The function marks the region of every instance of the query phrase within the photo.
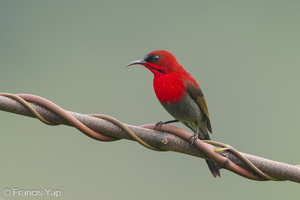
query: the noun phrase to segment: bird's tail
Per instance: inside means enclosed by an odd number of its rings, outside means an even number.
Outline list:
[[[216,162],[208,160],[206,160],[206,162],[213,176],[215,177],[219,176],[220,178],[220,172],[218,164]],[[210,140],[209,133],[206,131],[205,135],[204,140]],[[201,139],[203,138],[198,138]]]
[[[213,161],[207,160],[206,161],[206,162],[213,176],[215,177],[219,176],[220,178],[220,171],[217,163]]]

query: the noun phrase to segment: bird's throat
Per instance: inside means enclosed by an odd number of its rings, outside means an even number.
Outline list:
[[[162,74],[165,74],[165,71],[161,69],[156,68],[148,64],[145,64],[145,65],[150,71],[154,71],[153,70],[158,72]]]

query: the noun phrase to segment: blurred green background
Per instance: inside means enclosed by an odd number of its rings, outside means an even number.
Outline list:
[[[173,53],[179,61],[199,82],[207,100],[214,132],[212,139],[232,145],[241,151],[292,164],[300,163],[298,150],[299,144],[300,82],[299,78],[300,68],[300,1],[227,1],[173,1],[169,0],[151,1],[140,0],[120,1],[65,1],[2,1],[0,3],[0,83],[2,92],[35,94],[49,99],[66,109],[82,113],[101,113],[110,115],[126,123],[136,125],[172,119],[155,98],[152,87],[152,74],[142,66],[124,67],[130,61],[139,59],[152,50],[165,49]],[[48,196],[37,197],[3,196],[3,188],[36,189],[52,188],[61,190],[62,194],[58,199],[145,199],[258,199],[298,199],[300,194],[299,185],[291,182],[256,182],[245,179],[223,169],[221,178],[213,178],[202,159],[171,152],[159,153],[148,150],[136,143],[124,140],[110,143],[103,143],[92,140],[73,128],[61,126],[51,127],[33,119],[0,111],[1,136],[0,145],[1,168],[0,173],[0,199],[55,199]]]

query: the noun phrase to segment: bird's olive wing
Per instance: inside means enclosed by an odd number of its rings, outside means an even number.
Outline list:
[[[207,125],[207,129],[212,133],[211,122],[210,124],[209,114],[206,102],[203,94],[200,88],[198,87],[191,86],[187,85],[187,92],[190,96],[197,104],[203,113],[206,120]]]

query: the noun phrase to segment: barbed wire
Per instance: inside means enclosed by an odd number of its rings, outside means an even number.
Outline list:
[[[95,129],[89,121],[84,121],[81,115],[67,111],[50,101],[44,98],[35,95],[25,94],[18,94],[0,93],[3,99],[0,98],[0,110],[2,110],[37,118],[47,125],[55,125],[64,124],[76,127],[79,130],[91,138],[101,141],[115,141],[121,139],[121,138],[135,140],[147,148],[157,151],[162,151],[171,150],[197,156],[202,158],[216,161],[219,164],[220,168],[224,168],[249,179],[262,181],[267,180],[279,181],[288,180],[300,183],[300,170],[299,166],[294,166],[274,161],[271,161],[273,165],[277,165],[276,169],[272,171],[264,169],[264,170],[257,166],[252,162],[259,157],[251,158],[251,155],[241,153],[232,147],[228,145],[214,141],[206,141],[196,140],[193,144],[194,150],[190,144],[191,134],[183,130],[173,126],[165,125],[156,126],[155,124],[145,125],[139,126],[141,127],[158,131],[155,138],[151,136],[138,134],[134,131],[130,127],[111,117],[106,115],[96,114],[87,115],[93,118],[99,118],[108,121],[123,131],[126,135],[114,134],[106,132],[102,134],[98,131],[92,130]],[[293,173],[281,173],[284,171],[283,167]],[[184,140],[186,144],[182,145],[183,140],[179,142],[178,137]],[[185,149],[174,148],[175,145]],[[263,159],[264,162],[269,162],[271,160]],[[169,143],[173,143],[174,145],[168,146]],[[273,172],[277,170],[277,174]],[[172,134],[173,138],[169,135]],[[143,135],[144,139],[141,138]]]

